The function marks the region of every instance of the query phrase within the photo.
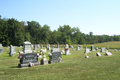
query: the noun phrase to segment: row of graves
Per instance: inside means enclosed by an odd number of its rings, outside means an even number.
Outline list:
[[[24,67],[28,67],[40,65],[43,65],[56,63],[63,62],[60,49],[59,48],[55,48],[51,50],[52,51],[47,55],[49,56],[49,60],[47,60],[46,55],[45,57],[46,52],[48,49],[49,51],[50,49],[50,45],[47,45],[47,49],[47,50],[46,50],[46,49],[41,49],[40,52],[41,52],[43,57],[42,58],[39,63],[38,58],[40,55],[37,53],[33,53],[33,51],[31,49],[31,43],[27,41],[23,43],[23,52],[22,54],[19,50],[19,54],[18,58],[20,58],[20,63],[17,65],[21,68]]]
[[[96,53],[96,56],[102,56],[101,53],[99,52],[105,53],[105,55],[109,56],[113,54],[110,52],[108,52],[108,48],[109,49],[107,46],[107,50],[104,46],[103,48],[100,49],[102,50],[99,50],[101,51]],[[85,58],[89,58],[89,55],[88,57],[87,53],[91,53],[91,51],[99,51],[98,50],[98,48],[97,46],[96,50],[94,46],[91,46],[91,50],[90,49],[86,47],[85,49],[85,53],[84,51],[85,55],[86,53]],[[115,48],[115,50],[116,50],[116,49]]]

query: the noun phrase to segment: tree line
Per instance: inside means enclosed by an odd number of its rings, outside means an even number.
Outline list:
[[[42,26],[37,22],[35,21],[27,21],[27,25],[26,26],[25,21],[23,21],[19,22],[19,21],[13,18],[5,19],[7,18],[1,18],[1,15],[0,17],[0,43],[4,46],[8,46],[12,44],[13,45],[19,46],[23,44],[24,41],[29,41],[33,44],[49,44],[47,43],[52,44],[70,44],[68,45],[75,44],[89,44],[100,43],[112,41],[120,41],[120,35],[115,35],[111,36],[107,35],[93,35],[93,32],[89,32],[89,34],[86,34],[82,33],[78,27],[74,27],[72,28],[68,25],[58,26],[60,27],[56,30],[52,31],[50,30],[50,26],[46,25],[46,24]]]

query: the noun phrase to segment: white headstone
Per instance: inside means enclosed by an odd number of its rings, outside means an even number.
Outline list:
[[[101,56],[100,52],[98,52],[97,51],[96,56]]]
[[[71,55],[68,45],[67,43],[65,46],[65,54],[67,55]]]
[[[32,53],[31,47],[31,43],[29,41],[25,41],[23,44],[23,52],[26,53]]]
[[[106,52],[107,57],[108,56],[112,55],[112,53],[110,52]]]

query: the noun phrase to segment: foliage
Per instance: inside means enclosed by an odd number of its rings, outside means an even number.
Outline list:
[[[68,25],[58,26],[60,27],[56,30],[52,31],[50,30],[50,26],[49,26],[46,24],[42,26],[37,22],[35,21],[27,21],[27,25],[26,26],[25,21],[23,21],[19,22],[19,21],[13,18],[9,19],[5,18],[2,18],[0,15],[0,44],[1,42],[3,46],[13,45],[17,46],[22,45],[24,41],[29,41],[33,44],[49,44],[47,43],[54,44],[66,44],[66,43],[70,45],[73,44],[91,44],[107,42],[112,41],[120,41],[120,35],[115,35],[111,36],[107,35],[93,35],[93,32],[89,32],[89,34],[86,34],[82,33],[78,27],[74,27],[72,28]]]

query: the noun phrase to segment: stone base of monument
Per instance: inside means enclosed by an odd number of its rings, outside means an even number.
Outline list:
[[[28,63],[26,64],[18,64],[18,67],[22,68],[23,67],[30,67],[30,64]],[[35,62],[34,64],[33,62],[34,66],[40,65],[40,63],[39,62]]]
[[[44,60],[44,58],[40,61],[42,65],[44,65],[48,64],[48,60],[45,58]]]
[[[48,63],[51,64],[63,62],[63,60],[59,60],[61,61],[57,60],[50,61],[49,59]]]

